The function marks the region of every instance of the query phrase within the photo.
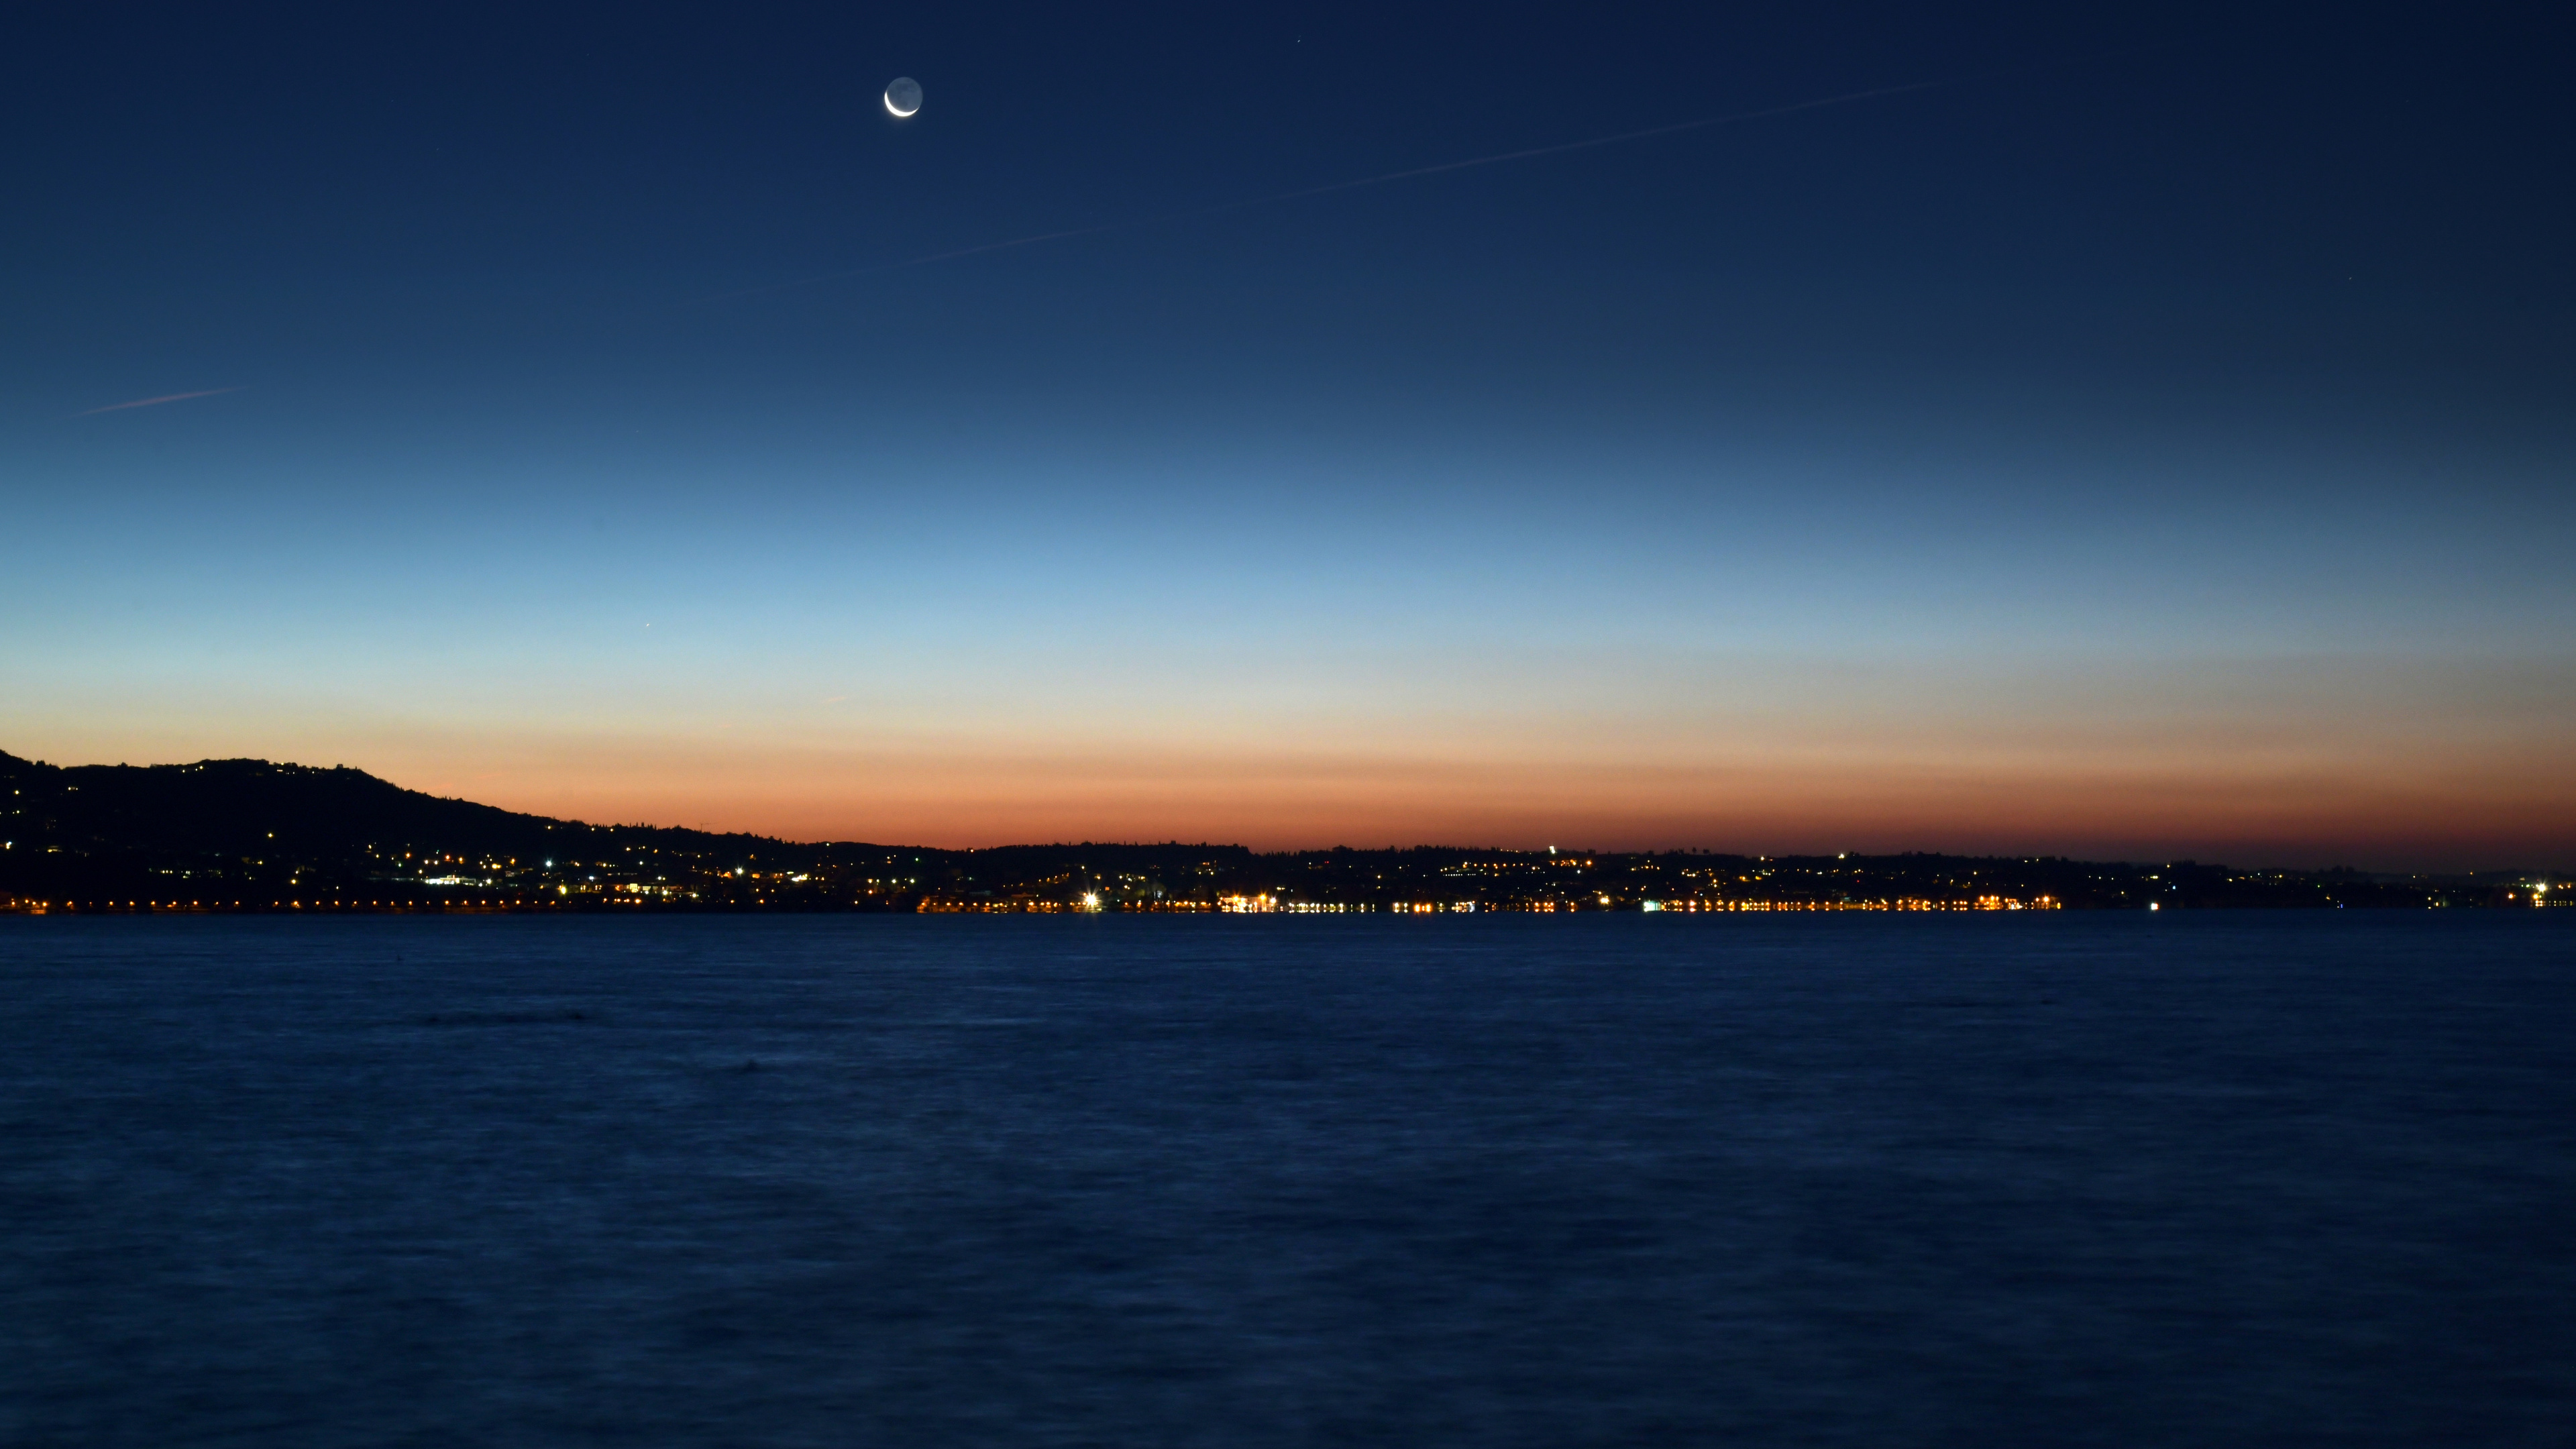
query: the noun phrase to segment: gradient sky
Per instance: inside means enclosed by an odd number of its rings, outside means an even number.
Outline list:
[[[2451,869],[2576,861],[2576,148],[2569,21],[2404,9],[1870,6],[1097,7],[61,7],[13,18],[0,67],[0,749],[66,764],[246,756],[360,766],[412,787],[555,814],[952,846],[1063,838],[1977,851]],[[1935,88],[1286,201],[1304,187],[1923,81]],[[896,123],[877,95],[903,73],[925,86],[922,114]],[[912,266],[911,259],[1091,226],[1108,230]]]

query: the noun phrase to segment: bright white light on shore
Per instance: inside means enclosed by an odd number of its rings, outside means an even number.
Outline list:
[[[1082,898],[1084,908],[1097,911],[1100,907],[1100,896],[1096,893],[1086,893]]]

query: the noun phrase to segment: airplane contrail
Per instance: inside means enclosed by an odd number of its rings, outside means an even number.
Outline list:
[[[1627,132],[1452,161],[1120,221],[1048,232],[701,297],[698,302],[731,300],[1052,241],[1210,215],[1253,206],[1267,205],[1426,176],[1583,150],[1990,79],[2040,67],[2033,66],[1939,78],[1834,95],[1789,104],[1679,122]]]
[[[88,416],[116,411],[147,407],[185,400],[213,396],[244,389],[238,387],[222,388],[161,396],[125,402],[92,409],[72,415],[76,417]]]

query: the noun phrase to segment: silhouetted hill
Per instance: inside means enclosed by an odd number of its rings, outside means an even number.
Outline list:
[[[351,767],[322,768],[247,759],[211,760],[186,765],[57,767],[0,753],[0,783],[12,791],[17,815],[54,842],[87,848],[242,853],[351,850],[377,844],[528,854],[610,833],[715,848],[727,842],[778,845],[766,838],[657,827],[593,826],[408,790]]]
[[[172,883],[354,886],[411,877],[506,872],[523,862],[627,860],[643,848],[743,866],[758,860],[775,867],[818,850],[745,835],[556,820],[405,789],[358,770],[235,759],[182,765],[57,767],[0,752],[0,835],[9,839],[0,861],[0,889],[75,894],[89,888],[117,893]]]
[[[0,754],[0,778],[13,790],[18,813],[41,839],[86,850],[171,851],[230,855],[338,853],[364,842],[440,841],[526,851],[561,823],[407,790],[355,769],[283,765],[249,759],[211,760],[189,765],[55,767]]]

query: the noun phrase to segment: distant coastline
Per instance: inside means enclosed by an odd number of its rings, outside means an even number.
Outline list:
[[[708,912],[713,911],[1300,913],[1965,911],[2262,908],[2546,909],[2576,901],[2576,871],[2520,871],[2448,876],[2240,869],[2191,861],[2140,863],[1928,854],[1768,857],[1701,852],[1534,851],[1438,846],[1258,853],[1240,845],[1078,843],[957,850],[850,842],[798,843],[751,835],[557,820],[406,790],[363,772],[231,759],[184,765],[57,767],[0,754],[0,913]]]

